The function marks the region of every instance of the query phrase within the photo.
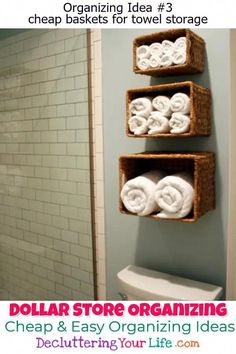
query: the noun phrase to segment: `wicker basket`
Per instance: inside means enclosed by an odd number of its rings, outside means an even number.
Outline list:
[[[176,221],[189,222],[195,222],[200,217],[215,207],[215,158],[214,153],[210,152],[182,153],[169,153],[145,152],[143,153],[133,154],[120,157],[119,162],[119,194],[123,186],[127,181],[148,171],[154,169],[160,169],[164,170],[169,174],[185,171],[192,174],[194,181],[194,187],[195,193],[193,209],[191,213],[187,217],[180,219],[172,219]],[[119,203],[119,208],[122,213],[131,215],[135,215],[126,210],[120,198]],[[163,220],[155,215],[146,216],[156,220]]]
[[[193,32],[187,29],[174,29],[142,36],[135,38],[133,42],[133,71],[138,74],[150,75],[155,76],[161,76],[178,75],[200,73],[204,71],[205,59],[205,44],[204,40]],[[155,42],[161,42],[166,39],[173,41],[182,36],[187,37],[187,50],[186,63],[184,64],[158,68],[150,68],[146,70],[140,70],[137,66],[136,50],[138,46],[145,45],[149,45]]]
[[[211,94],[209,90],[194,83],[190,81],[175,83],[165,84],[132,89],[128,90],[126,94],[126,132],[127,136],[136,138],[143,137],[151,138],[154,137],[189,137],[194,136],[209,135],[211,131]],[[178,92],[185,93],[189,95],[191,101],[190,106],[190,128],[189,132],[184,133],[180,134],[165,133],[157,134],[146,134],[136,135],[129,131],[128,121],[130,117],[129,107],[130,102],[136,98],[143,97],[154,97],[158,95],[165,95],[170,97]]]

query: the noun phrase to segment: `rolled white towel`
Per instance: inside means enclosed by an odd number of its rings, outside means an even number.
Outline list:
[[[160,181],[159,181],[156,187],[155,195],[155,199],[161,210],[161,212],[157,214],[158,217],[163,218],[171,218],[178,219],[183,218],[189,214],[193,207],[194,197],[194,184],[193,179],[191,175],[184,172],[165,177]]]
[[[181,113],[173,113],[170,120],[169,119],[169,124],[171,129],[170,132],[173,133],[177,134],[189,132],[190,128],[190,117]]]
[[[121,199],[126,209],[132,213],[138,214],[140,216],[145,216],[150,214],[159,210],[155,200],[154,194],[157,183],[162,179],[165,175],[163,171],[156,170],[152,170],[142,175],[137,177],[126,182],[122,189],[121,194]]]
[[[186,51],[187,43],[186,37],[179,37],[179,39],[178,37],[174,43],[174,50],[177,51]]]
[[[172,54],[172,59],[174,64],[177,65],[185,64],[186,62],[186,51],[177,51]]]
[[[139,135],[147,133],[148,129],[147,119],[143,117],[139,116],[136,115],[136,116],[131,117],[128,121],[129,130],[136,135]]]
[[[172,54],[165,54],[161,57],[160,64],[163,67],[168,67],[172,65],[173,63],[173,58]]]
[[[171,41],[167,40],[163,40],[162,43],[162,47],[164,55],[165,54],[172,55],[174,51],[174,43]]]
[[[143,45],[136,48],[138,49],[136,51],[137,57],[142,58],[149,58],[151,55],[151,51],[149,46],[147,45]]]
[[[169,121],[167,117],[166,117],[161,113],[157,111],[153,111],[147,121],[148,129],[149,129],[148,134],[152,134],[167,133],[170,131]]]
[[[151,68],[156,68],[161,66],[161,61],[160,57],[156,55],[157,56],[151,56],[149,60],[149,64]]]
[[[150,68],[150,63],[149,59],[145,58],[141,58],[137,60],[137,65],[140,70],[146,70]]]
[[[154,98],[152,102],[152,105],[154,108],[155,109],[163,114],[164,116],[169,117],[171,116],[172,112],[171,108],[170,101],[169,97],[163,95],[159,95]]]
[[[151,57],[152,56],[156,56],[161,57],[163,54],[163,48],[161,43],[155,42],[151,44],[149,48],[150,48]]]
[[[131,101],[129,108],[131,114],[140,116],[146,118],[148,118],[152,110],[152,99],[148,97],[140,97],[142,98],[137,98]]]
[[[173,113],[174,112],[180,112],[184,114],[189,114],[190,112],[190,98],[187,94],[183,93],[177,93],[173,95],[170,100],[170,107]]]

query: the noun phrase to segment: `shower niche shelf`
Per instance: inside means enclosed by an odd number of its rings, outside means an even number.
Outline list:
[[[204,40],[189,29],[172,29],[170,30],[164,31],[141,36],[135,38],[133,42],[133,71],[137,74],[156,76],[164,76],[177,75],[192,74],[201,73],[204,71],[205,61],[205,44]],[[174,41],[180,37],[186,37],[187,44],[186,53],[186,63],[182,64],[174,65],[166,67],[150,68],[143,70],[139,69],[137,65],[137,47],[144,45],[150,45],[157,42],[160,43],[164,40]]]
[[[165,170],[169,175],[184,171],[189,173],[193,176],[194,184],[194,201],[192,210],[189,215],[181,219],[163,219],[159,218],[155,215],[148,215],[147,217],[156,220],[172,220],[190,223],[195,222],[203,215],[215,208],[215,155],[211,152],[192,152],[176,153],[168,152],[164,153],[154,152],[145,152],[141,153],[127,155],[119,157],[119,195],[120,195],[122,188],[127,181],[139,176],[148,171],[155,169]],[[132,214],[125,208],[120,197],[119,202],[119,208],[121,213],[136,216],[136,214]]]
[[[136,88],[127,90],[126,95],[126,135],[129,137],[138,138],[142,137],[149,138],[165,137],[163,138],[202,136],[208,136],[211,132],[211,94],[210,90],[196,84],[191,81],[187,81],[185,82],[181,82]],[[179,92],[187,94],[190,98],[190,128],[188,132],[184,133],[169,133],[147,134],[149,133],[141,134],[135,134],[130,131],[128,123],[131,116],[129,107],[132,100],[143,97],[151,97],[153,98],[159,95],[170,97]]]

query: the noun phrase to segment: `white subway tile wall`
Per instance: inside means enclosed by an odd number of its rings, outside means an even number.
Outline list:
[[[94,297],[91,221],[88,106],[87,49],[87,31],[82,29],[70,30],[30,30],[4,40],[0,41],[0,299],[55,299],[88,300]]]
[[[102,38],[102,30],[90,30],[91,54],[91,74],[92,110],[92,124],[93,128],[92,133],[93,150],[92,148],[93,162],[94,193],[93,198],[94,198],[95,218],[96,252],[96,264],[97,286],[97,294],[99,300],[106,300],[106,265],[105,261],[106,257],[105,250],[105,232],[104,221],[105,217],[104,208],[104,178],[103,139],[102,103],[102,52],[101,48]]]

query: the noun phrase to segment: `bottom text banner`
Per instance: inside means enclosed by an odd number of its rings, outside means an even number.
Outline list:
[[[142,301],[106,302],[94,301],[79,302],[72,301],[66,302],[12,302],[2,301],[0,307],[0,346],[3,354],[12,354],[20,351],[25,354],[40,353],[109,353],[113,352],[126,354],[127,353],[172,353],[189,354],[193,353],[210,354],[235,353],[236,331],[236,302],[156,302]]]

